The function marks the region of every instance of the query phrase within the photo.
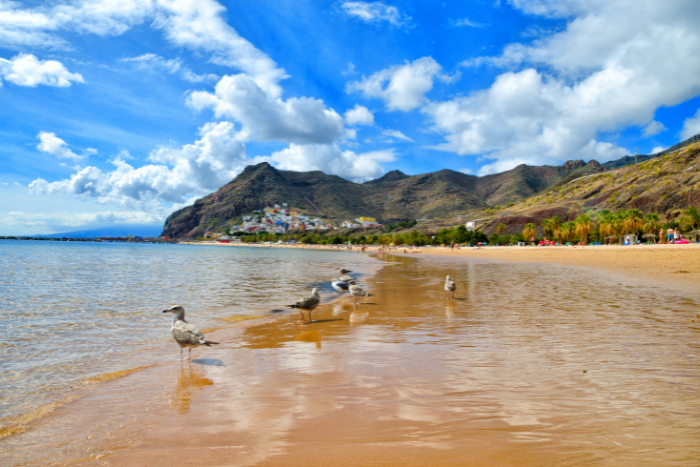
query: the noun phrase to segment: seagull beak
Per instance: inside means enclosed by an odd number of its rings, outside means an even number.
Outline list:
[[[163,310],[162,313],[166,313],[170,311],[171,310]]]

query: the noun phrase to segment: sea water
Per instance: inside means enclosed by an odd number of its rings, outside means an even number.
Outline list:
[[[188,320],[204,330],[225,327],[240,319],[265,316],[309,295],[312,287],[319,286],[322,294],[334,294],[327,280],[336,275],[335,268],[341,266],[358,271],[369,271],[375,262],[363,255],[334,251],[227,246],[0,240],[0,438],[11,435],[17,422],[26,423],[25,418],[40,417],[47,407],[65,400],[76,389],[92,381],[162,362],[164,358],[179,357],[179,350],[170,333],[171,315],[161,312],[176,303],[186,308]]]

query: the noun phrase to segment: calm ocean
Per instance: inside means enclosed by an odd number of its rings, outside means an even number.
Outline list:
[[[370,272],[380,264],[363,255],[344,252],[242,247],[0,240],[0,430],[7,431],[16,419],[65,398],[70,393],[103,375],[158,363],[166,359],[179,359],[179,349],[170,335],[171,317],[160,312],[174,304],[185,306],[188,320],[205,329],[225,327],[240,317],[266,315],[309,294],[311,287],[318,285],[326,296],[334,294],[327,281],[334,276],[336,267],[345,266],[358,272]]]

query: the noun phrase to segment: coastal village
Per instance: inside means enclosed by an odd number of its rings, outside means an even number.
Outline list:
[[[234,234],[242,232],[249,234],[259,233],[282,234],[297,230],[317,230],[321,231],[362,228],[381,227],[374,217],[360,217],[355,219],[342,221],[339,225],[335,225],[329,220],[309,216],[291,209],[288,202],[267,207],[260,210],[255,210],[248,214],[242,216],[242,221],[231,226],[229,230],[229,235],[207,231],[204,236],[205,239],[215,239],[223,242],[235,240]]]

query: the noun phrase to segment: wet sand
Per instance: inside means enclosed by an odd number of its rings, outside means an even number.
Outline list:
[[[301,466],[316,465],[451,466],[697,466],[700,455],[700,294],[690,287],[681,291],[640,275],[632,277],[596,269],[527,262],[496,262],[458,256],[425,255],[387,256],[391,262],[370,279],[368,303],[354,306],[349,295],[315,309],[312,323],[303,323],[295,313],[263,324],[216,331],[207,336],[222,343],[214,348],[193,351],[194,362],[177,362],[177,347],[172,350],[173,363],[110,381],[92,395],[64,407],[34,430],[9,439],[17,449],[40,442],[65,455],[29,465],[61,465],[76,464],[122,466]],[[458,283],[456,301],[446,300],[442,285],[449,273]],[[61,445],[70,441],[70,455]]]

